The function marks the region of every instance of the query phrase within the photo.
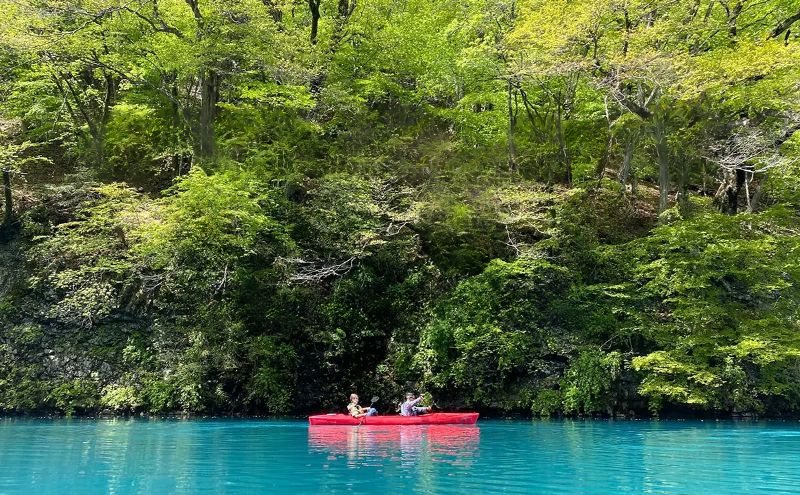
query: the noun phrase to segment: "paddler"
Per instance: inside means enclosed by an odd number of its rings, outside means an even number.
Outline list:
[[[413,393],[410,392],[406,394],[406,401],[401,404],[400,411],[400,416],[416,416],[422,414],[426,414],[430,412],[432,408],[430,407],[426,407],[418,406],[419,402],[423,400],[425,394],[421,394],[416,399]]]
[[[378,414],[377,410],[373,407],[365,408],[367,407],[362,407],[358,404],[359,400],[359,396],[353,392],[350,396],[350,402],[347,406],[348,413],[356,418],[359,418],[367,416],[374,416]]]

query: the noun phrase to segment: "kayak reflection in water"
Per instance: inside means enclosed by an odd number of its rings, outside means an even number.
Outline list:
[[[377,410],[373,407],[365,408],[367,407],[362,407],[358,404],[359,400],[359,396],[354,393],[350,395],[350,402],[347,406],[348,413],[356,418],[361,418],[367,416],[374,416],[378,414]]]
[[[350,426],[311,426],[308,431],[308,444],[311,451],[323,452],[332,456],[329,461],[341,455],[348,460],[362,462],[366,460],[373,462],[381,458],[388,462],[398,462],[427,460],[455,465],[468,465],[476,457],[480,442],[480,429],[475,425],[438,425],[372,426],[368,428],[354,428]]]
[[[424,398],[424,394],[422,394],[416,399],[413,393],[410,392],[406,394],[406,400],[400,407],[400,416],[415,416],[429,413],[432,408],[428,407],[416,406]]]

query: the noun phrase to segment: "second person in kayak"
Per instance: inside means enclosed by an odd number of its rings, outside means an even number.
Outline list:
[[[400,411],[400,416],[414,416],[422,414],[426,414],[430,412],[432,408],[430,407],[422,407],[417,405],[424,397],[423,393],[419,397],[415,398],[414,394],[410,392],[406,394],[406,400],[401,404]]]

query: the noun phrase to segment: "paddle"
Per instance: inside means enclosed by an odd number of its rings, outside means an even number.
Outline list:
[[[373,396],[369,405],[368,409],[371,409],[374,404],[381,399],[377,396]],[[366,415],[361,417],[360,421],[357,427],[362,425],[366,417]]]
[[[439,406],[429,393],[424,393],[424,392],[420,394],[420,397],[427,395],[430,400],[429,412],[432,412],[433,408],[439,409]]]

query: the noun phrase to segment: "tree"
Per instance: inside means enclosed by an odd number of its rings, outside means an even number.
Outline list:
[[[11,170],[7,168],[2,168],[3,185],[4,193],[4,213],[2,226],[2,230],[6,231],[10,228],[13,221],[13,202],[11,182]]]
[[[0,171],[2,178],[3,219],[0,225],[0,237],[5,237],[11,234],[16,227],[12,185],[12,176],[28,165],[42,162],[50,164],[50,160],[35,153],[37,145],[27,141],[20,144],[9,142],[11,137],[0,133]],[[14,124],[7,123],[6,127],[11,128]]]
[[[800,46],[797,42],[798,0],[334,0],[0,0],[0,223],[15,239],[0,249],[0,371],[0,409],[53,408],[67,412],[109,407],[117,411],[294,412],[331,406],[354,385],[392,395],[412,384],[424,385],[454,406],[549,414],[606,414],[664,408],[727,412],[800,410],[797,331],[798,209],[800,205]]]

